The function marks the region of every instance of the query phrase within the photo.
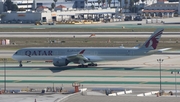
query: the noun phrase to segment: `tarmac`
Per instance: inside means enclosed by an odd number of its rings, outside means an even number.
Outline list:
[[[121,27],[130,28],[155,28],[159,27],[168,28],[178,28],[180,27],[179,24],[170,24],[156,23],[152,23],[146,24],[146,19],[141,20],[143,21],[130,21],[114,22],[108,23],[92,24],[87,24],[89,25],[85,24],[80,25],[70,24],[66,24],[68,25],[64,24],[63,27],[60,23],[60,25],[42,25],[36,26],[33,24],[0,24],[0,28],[25,28],[38,29],[55,28],[123,28]],[[179,21],[179,17],[175,17],[171,18],[156,18],[166,23],[173,23]],[[140,23],[143,25],[136,25]]]
[[[2,91],[6,82],[6,89],[11,90],[16,89],[21,90],[25,88],[33,88],[41,90],[47,87],[54,87],[75,88],[71,86],[74,83],[80,83],[80,88],[88,88],[87,95],[79,93],[67,95],[58,93],[48,94],[0,94],[0,102],[115,102],[119,101],[126,102],[179,102],[179,94],[177,97],[174,95],[172,96],[168,95],[157,97],[157,95],[151,95],[138,97],[137,95],[142,94],[148,93],[152,91],[159,91],[160,87],[160,63],[157,62],[157,59],[161,58],[165,60],[161,64],[161,79],[162,89],[168,91],[175,91],[177,84],[177,89],[179,93],[180,78],[180,74],[171,74],[171,72],[179,72],[180,70],[179,65],[180,55],[175,55],[168,54],[164,55],[153,55],[132,60],[126,61],[100,62],[98,63],[99,67],[78,68],[76,65],[72,64],[66,67],[53,67],[52,63],[38,62],[24,63],[22,68],[18,67],[18,63],[10,62],[3,63],[2,61],[0,64],[0,87]],[[96,92],[90,90],[94,88],[118,88],[131,89],[132,93],[115,96],[108,96],[100,94]],[[0,53],[3,57],[6,56],[11,55],[12,52],[5,51]],[[133,26],[126,24],[134,28],[137,22],[136,21]],[[9,27],[8,25],[4,26],[0,25],[2,27]],[[111,25],[116,25],[116,23],[112,23]],[[172,19],[168,20],[172,22]],[[165,26],[170,27],[171,25]],[[24,27],[29,27],[28,25]],[[121,27],[122,25],[118,26]]]
[[[79,94],[80,95],[74,95],[68,98],[69,99],[61,102],[179,102],[180,97],[168,96],[169,97],[165,96],[166,97],[162,96],[160,97],[152,96],[143,97],[131,96],[112,96],[114,97],[108,96],[83,96]]]
[[[0,33],[0,37],[21,38],[19,37],[24,38],[30,37],[33,38],[45,38],[49,37],[49,38],[53,37],[68,38],[90,38],[91,34],[95,34],[94,38],[137,38],[135,37],[142,38],[147,38],[154,32],[137,32],[135,33],[140,33],[138,34],[134,34],[135,32],[121,33],[115,32],[109,32],[108,34],[106,33],[92,33],[88,32],[78,33],[65,33],[65,35],[62,31],[62,33],[53,33],[49,34],[48,32],[45,32],[43,36],[42,33],[34,32],[34,34],[29,33],[25,33],[17,34],[18,32],[17,33],[7,32],[2,32],[4,33]],[[162,37],[167,38],[178,38],[180,37],[179,32],[166,32],[166,33],[162,35]]]
[[[88,88],[88,90],[95,88],[122,88],[131,89],[133,93],[113,97],[109,96],[98,96],[94,94],[88,95],[82,95],[79,93],[71,96],[67,98],[66,97],[67,95],[57,94],[53,95],[26,95],[28,94],[22,95],[17,94],[11,95],[6,95],[4,94],[0,95],[2,102],[8,102],[11,100],[17,100],[14,102],[31,102],[35,100],[35,99],[39,102],[83,102],[96,101],[100,102],[102,101],[107,102],[111,101],[114,102],[118,100],[122,100],[124,102],[152,102],[156,101],[169,102],[173,97],[173,102],[177,102],[175,96],[164,96],[157,98],[157,96],[153,95],[141,97],[137,97],[138,94],[140,94],[152,91],[158,91],[160,82],[159,81],[160,76],[159,75],[160,70],[159,68],[159,64],[157,61],[158,57],[164,59],[161,66],[162,78],[161,82],[163,90],[175,90],[175,75],[170,73],[175,70],[176,72],[180,71],[179,65],[180,55],[152,55],[147,57],[139,58],[134,60],[124,61],[100,62],[98,67],[80,68],[73,64],[71,64],[67,67],[55,67],[50,63],[39,62],[23,63],[24,67],[19,69],[18,63],[7,62],[4,67],[4,63],[0,63],[0,86],[2,90],[4,86],[4,68],[6,68],[6,85],[7,89],[21,89],[29,87],[30,88],[43,89],[47,87],[60,87],[62,86],[66,88],[73,88],[71,83],[80,83],[80,88]],[[177,89],[179,89],[180,81],[180,75],[177,73],[176,80]],[[12,97],[7,100],[7,96]],[[63,100],[59,101],[63,97],[65,97]],[[21,101],[24,99],[28,101]]]
[[[0,96],[0,102],[59,102],[60,99],[66,96],[66,95],[59,94],[55,94],[45,95],[41,94],[37,95],[37,94],[32,95],[31,93],[31,95],[23,94],[25,95],[21,94],[22,95],[16,94],[3,94],[1,95]]]

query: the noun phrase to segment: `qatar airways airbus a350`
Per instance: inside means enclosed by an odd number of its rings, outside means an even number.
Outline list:
[[[78,64],[82,67],[93,66],[97,66],[96,62],[101,61],[117,61],[133,59],[137,58],[142,57],[156,53],[167,49],[160,49],[158,50],[156,49],[164,29],[157,29],[142,46],[138,47],[33,47],[23,48],[15,52],[12,57],[13,59],[18,61],[19,62],[19,66],[22,67],[22,61],[30,61],[37,60],[52,61],[54,65],[59,67],[62,66],[66,66],[71,62]]]

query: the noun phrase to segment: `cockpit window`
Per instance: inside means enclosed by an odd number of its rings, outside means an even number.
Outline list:
[[[14,53],[17,54],[18,54],[18,50],[17,52]]]

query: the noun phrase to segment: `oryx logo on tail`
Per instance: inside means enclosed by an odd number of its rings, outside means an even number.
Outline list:
[[[159,42],[161,36],[164,29],[158,29],[153,33],[155,34],[152,34],[150,38],[144,43],[144,47],[150,49],[156,49]]]

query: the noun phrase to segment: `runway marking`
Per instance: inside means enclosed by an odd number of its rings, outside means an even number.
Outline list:
[[[21,80],[16,80],[12,83],[17,83],[23,81]]]
[[[138,84],[144,84],[149,83],[145,81],[140,83]]]
[[[147,64],[155,61],[150,61],[148,62],[144,62],[143,65],[158,65],[156,64]],[[164,56],[168,58],[163,58],[166,59],[171,59],[171,57],[169,56]]]
[[[141,64],[118,64],[121,65],[154,65],[159,66],[158,62],[157,64],[147,64],[151,62],[145,62]],[[165,65],[180,65],[180,64],[162,64]],[[106,67],[105,66],[105,68],[106,68]]]

